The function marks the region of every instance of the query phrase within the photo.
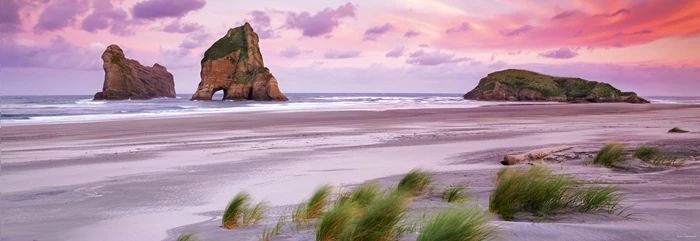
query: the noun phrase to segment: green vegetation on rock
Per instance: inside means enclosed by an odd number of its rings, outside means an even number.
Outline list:
[[[204,53],[204,57],[202,60],[202,62],[209,60],[213,60],[225,57],[226,56],[235,51],[240,51],[239,56],[239,61],[247,59],[249,46],[244,26],[237,27],[229,30],[229,32],[225,36],[218,40]]]

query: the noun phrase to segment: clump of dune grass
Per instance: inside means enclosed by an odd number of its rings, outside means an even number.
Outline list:
[[[547,217],[556,213],[568,211],[595,212],[602,210],[607,210],[611,213],[618,208],[621,197],[620,193],[613,186],[603,187],[581,187],[574,179],[566,175],[554,175],[552,171],[541,165],[536,165],[527,169],[507,168],[499,172],[497,179],[496,188],[492,191],[489,202],[489,209],[506,220],[513,219],[518,212],[527,212],[539,217]]]
[[[311,219],[319,218],[330,202],[332,191],[332,187],[329,185],[323,185],[315,190],[311,197],[307,201],[300,204],[297,207],[294,211],[292,216],[292,220],[296,225],[297,231],[304,225],[309,223]]]
[[[464,200],[466,196],[465,197],[464,189],[463,187],[455,186],[453,186],[455,185],[447,187],[443,192],[442,196],[443,200],[449,203],[455,202],[459,202]]]
[[[419,169],[412,170],[406,175],[401,179],[398,185],[397,190],[411,194],[415,196],[420,194],[427,189],[427,187],[431,184],[432,180],[432,174],[427,171]]]
[[[684,160],[680,158],[672,157],[659,157],[645,162],[658,166],[675,167],[680,167],[684,165]]]
[[[670,129],[669,128],[668,133],[686,133],[689,131],[680,128],[678,127],[674,127]]]
[[[196,241],[198,240],[195,234],[193,233],[182,233],[182,234],[178,236],[177,241]]]
[[[337,202],[343,203],[344,202],[351,202],[355,203],[361,207],[367,207],[368,205],[382,194],[381,188],[377,184],[373,183],[364,183],[347,192],[342,193],[338,198]]]
[[[281,231],[285,221],[284,217],[280,217],[274,227],[272,228],[264,227],[263,231],[259,240],[262,241],[270,241],[273,237],[281,234]]]
[[[407,210],[408,200],[403,193],[399,192],[386,195],[373,201],[366,209],[353,223],[349,228],[345,230],[341,236],[341,240],[385,241],[395,240],[401,232],[400,227],[400,223]]]
[[[495,229],[488,224],[489,219],[487,214],[478,210],[468,209],[448,209],[441,212],[433,218],[428,220],[417,237],[417,241],[479,241],[492,239]]]
[[[264,202],[260,202],[256,204],[257,205],[247,207],[244,209],[242,221],[243,225],[254,225],[258,223],[262,218],[262,216],[266,208]]]
[[[594,164],[601,165],[608,167],[614,167],[619,162],[623,160],[625,149],[625,145],[618,143],[609,143],[602,147],[595,157],[593,161]]]
[[[595,212],[603,210],[612,213],[616,210],[622,198],[618,191],[616,187],[612,186],[605,186],[601,187],[593,187],[585,188],[581,190],[577,193],[577,203],[579,211],[584,212]]]
[[[633,155],[635,157],[641,160],[645,161],[649,161],[661,157],[661,153],[658,148],[652,146],[646,145],[642,145],[638,147],[637,147]]]
[[[356,202],[350,201],[338,202],[334,207],[330,209],[322,215],[317,225],[316,234],[316,241],[335,241],[340,240],[341,235],[349,229],[355,220],[361,213],[361,208]]]
[[[240,224],[239,222],[242,218],[247,209],[250,198],[249,194],[245,192],[240,192],[230,201],[224,212],[222,220],[222,226],[227,229],[233,229],[239,226]]]

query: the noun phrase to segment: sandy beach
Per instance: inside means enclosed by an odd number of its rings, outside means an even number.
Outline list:
[[[546,105],[509,105],[472,108],[410,109],[375,111],[262,112],[218,114],[157,119],[132,119],[78,123],[2,126],[2,171],[0,176],[2,217],[0,241],[38,240],[105,241],[173,240],[183,231],[195,232],[205,240],[256,240],[262,228],[275,222],[280,215],[289,215],[293,206],[305,198],[318,186],[328,183],[338,187],[349,186],[371,180],[392,186],[401,175],[416,167],[435,171],[437,189],[453,183],[466,183],[475,205],[486,209],[495,173],[503,166],[499,163],[505,154],[523,152],[536,148],[566,144],[574,147],[571,151],[581,158],[550,164],[557,172],[571,174],[583,180],[615,184],[621,188],[630,216],[593,214],[567,215],[543,222],[491,221],[499,227],[498,240],[700,240],[700,163],[692,160],[700,158],[700,105],[662,104],[550,104]],[[653,143],[688,157],[685,166],[650,172],[620,172],[587,164],[588,155],[610,141],[621,142],[631,147],[644,143]],[[271,208],[269,217],[258,226],[232,231],[220,229],[221,212],[233,196],[244,189],[257,200],[265,200]],[[418,213],[445,206],[438,197],[427,196],[419,199],[413,211]],[[302,232],[296,235],[281,235],[278,240],[309,240],[311,233]],[[692,132],[672,135],[666,131],[676,125]]]

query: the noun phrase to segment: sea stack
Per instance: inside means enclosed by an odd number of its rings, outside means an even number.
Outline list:
[[[168,97],[172,98],[176,97],[173,75],[163,66],[156,63],[151,67],[141,65],[138,61],[126,58],[122,49],[118,46],[113,44],[107,47],[102,56],[103,64],[103,68],[105,72],[105,77],[102,92],[97,92],[94,96],[94,100],[114,100],[137,99],[147,99],[163,97]]]
[[[584,103],[611,102],[644,103],[649,103],[648,101],[640,97],[635,92],[623,92],[607,83],[586,80],[581,78],[559,77],[547,75],[525,70],[512,69],[508,69],[491,73],[481,79],[476,87],[464,95],[464,99],[476,100],[499,101],[550,101]]]
[[[201,81],[191,100],[211,100],[215,92],[223,90],[224,100],[246,100],[269,101],[287,101],[287,97],[280,91],[277,80],[264,65],[258,44],[259,39],[248,22],[243,25],[235,28],[229,29],[225,36],[214,43],[204,54],[201,64]]]

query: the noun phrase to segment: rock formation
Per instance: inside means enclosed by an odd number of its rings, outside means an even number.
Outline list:
[[[136,99],[146,99],[162,97],[167,97],[174,98],[176,95],[174,85],[173,75],[167,71],[165,67],[156,63],[151,67],[143,66],[137,61],[126,58],[121,48],[116,45],[109,45],[102,55],[103,62],[103,68],[105,72],[105,78],[102,92],[97,92],[94,96],[94,100],[113,100]]]
[[[648,101],[638,96],[633,92],[623,92],[606,83],[585,80],[580,78],[557,77],[524,70],[510,69],[506,70],[494,72],[481,79],[475,88],[464,95],[464,99],[477,100],[520,101],[548,101],[571,102],[617,102],[640,103],[649,103]]]
[[[279,90],[278,82],[270,72],[268,68],[264,67],[263,59],[258,46],[259,37],[247,22],[242,26],[230,29],[225,36],[214,43],[204,54],[201,64],[201,81],[191,100],[211,100],[214,93],[218,91],[223,90],[225,100],[249,100],[272,101],[286,101],[287,97]]]

